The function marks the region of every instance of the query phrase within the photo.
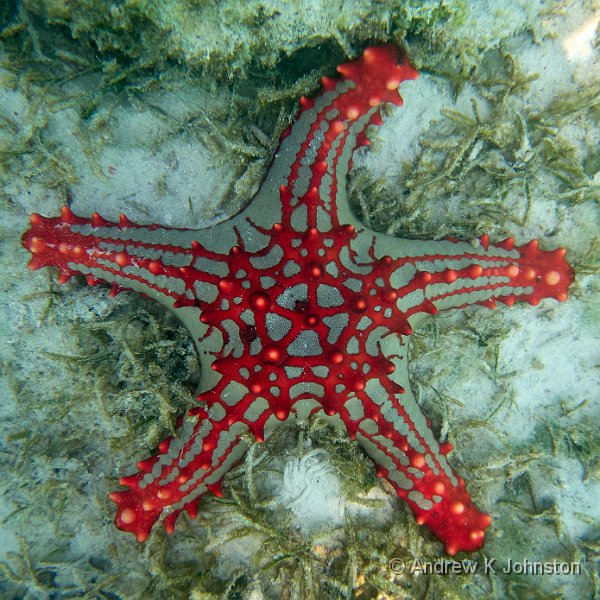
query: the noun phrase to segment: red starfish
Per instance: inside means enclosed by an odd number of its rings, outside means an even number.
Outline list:
[[[247,431],[261,442],[268,431],[290,418],[306,419],[317,413],[358,441],[377,464],[377,471],[411,507],[419,524],[424,524],[445,543],[448,554],[480,548],[491,517],[478,511],[446,458],[450,444],[438,444],[410,391],[406,356],[411,327],[427,313],[477,304],[493,307],[496,299],[510,306],[519,299],[534,305],[546,296],[565,301],[573,273],[565,261],[565,250],[541,251],[536,241],[514,248],[512,238],[492,246],[484,235],[477,246],[452,240],[435,242],[395,239],[363,228],[349,208],[344,185],[355,147],[368,144],[364,131],[368,125],[379,125],[382,103],[403,104],[397,90],[401,81],[417,78],[417,73],[392,45],[366,49],[360,58],[339,67],[340,79],[323,78],[323,91],[314,99],[302,98],[299,117],[284,135],[270,171],[250,206],[236,217],[202,231],[136,225],[123,216],[116,225],[95,214],[89,219],[76,216],[66,207],[57,219],[31,215],[32,228],[23,236],[23,245],[32,252],[31,270],[50,265],[59,267],[61,283],[76,274],[84,274],[89,284],[111,282],[113,294],[124,289],[140,292],[175,310],[198,343],[203,368],[198,407],[187,412],[177,436],[160,443],[159,454],[137,464],[141,472],[119,480],[128,489],[110,494],[118,508],[115,521],[118,528],[134,533],[143,542],[159,517],[169,533],[183,508],[194,518],[200,498],[208,489],[219,496],[221,479],[248,449]]]

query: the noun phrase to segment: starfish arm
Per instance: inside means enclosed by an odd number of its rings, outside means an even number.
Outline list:
[[[219,281],[219,275],[228,269],[224,256],[200,246],[197,240],[202,234],[197,231],[137,225],[122,217],[120,223],[116,224],[105,220],[96,213],[91,219],[76,216],[67,207],[63,207],[61,217],[46,218],[36,214],[31,215],[31,228],[24,234],[22,243],[33,255],[28,267],[33,270],[48,266],[56,266],[59,270],[59,280],[62,284],[77,274],[84,275],[91,286],[101,282],[112,284],[114,294],[124,289],[141,292],[171,307],[179,297],[192,303],[197,294],[195,287],[197,281],[213,285]],[[193,261],[201,256],[222,261],[211,266],[213,272],[199,268]]]
[[[134,533],[139,541],[144,541],[156,522],[161,518],[168,533],[172,532],[178,516],[184,508],[193,519],[197,515],[200,498],[208,491],[221,496],[220,480],[243,456],[249,447],[244,437],[250,433],[262,442],[264,426],[272,413],[264,408],[265,403],[258,400],[237,383],[223,378],[215,387],[197,398],[205,406],[192,409],[187,413],[174,437],[167,438],[159,446],[159,454],[138,463],[139,472],[121,479],[120,483],[129,489],[112,493],[110,497],[118,506],[115,522],[118,528]]]
[[[490,245],[487,236],[482,236],[479,247],[451,240],[424,242],[377,236],[373,256],[379,258],[386,256],[390,266],[389,284],[398,293],[397,307],[405,317],[476,304],[493,308],[497,300],[511,306],[517,301],[526,301],[536,306],[542,298],[553,298],[559,301],[566,301],[568,288],[573,278],[572,270],[565,260],[566,251],[562,248],[551,251],[541,251],[536,240],[517,248],[510,237],[497,245]]]
[[[245,219],[237,219],[201,230],[167,228],[154,225],[146,226],[135,224],[122,215],[119,224],[107,221],[95,213],[91,219],[75,216],[68,207],[63,207],[61,217],[47,218],[34,213],[31,217],[31,227],[23,236],[22,243],[33,255],[28,267],[33,270],[48,266],[57,266],[60,272],[59,279],[61,283],[78,274],[84,275],[91,286],[103,281],[112,285],[113,294],[123,290],[137,291],[155,299],[170,308],[182,306],[197,306],[200,301],[212,302],[218,293],[218,284],[230,271],[230,254],[243,237],[245,249],[255,252],[265,248],[270,237],[260,232]]]
[[[451,448],[450,444],[439,445],[411,393],[392,395],[378,406],[367,394],[359,393],[366,417],[360,422],[355,438],[377,465],[377,474],[389,482],[400,497],[408,503],[416,517],[417,523],[425,525],[445,544],[447,553],[453,555],[460,551],[474,551],[483,545],[486,529],[491,522],[490,516],[477,510],[465,488],[464,481],[452,470],[445,456]]]
[[[447,553],[454,554],[461,550],[473,551],[483,545],[485,528],[492,522],[488,515],[478,511],[471,500],[462,480],[452,469],[445,455],[451,450],[450,444],[439,444],[430,428],[429,422],[422,413],[410,390],[408,373],[407,338],[398,336],[378,326],[358,341],[365,346],[358,365],[360,371],[368,373],[359,385],[352,385],[353,379],[349,373],[344,379],[350,389],[335,407],[350,436],[358,441],[377,466],[377,473],[391,484],[399,496],[409,504],[420,524],[424,524],[446,545]],[[363,357],[369,357],[365,363]]]
[[[265,218],[264,213],[281,215],[283,226],[301,233],[313,228],[325,233],[341,224],[361,225],[350,210],[346,197],[345,178],[351,167],[351,158],[355,149],[369,143],[364,132],[368,126],[381,124],[380,110],[383,103],[403,104],[397,88],[402,81],[416,78],[418,74],[395,46],[388,46],[366,48],[361,57],[337,68],[340,78],[322,78],[322,91],[314,99],[300,98],[301,110],[294,124],[283,134],[281,143],[269,172],[254,201],[245,214],[255,222]]]
[[[110,497],[118,506],[114,524],[120,529],[134,533],[138,541],[145,541],[156,522],[162,518],[166,531],[171,534],[178,516],[184,508],[193,519],[197,515],[199,500],[209,490],[217,496],[221,495],[220,483],[222,478],[244,455],[248,447],[241,436],[247,429],[241,422],[227,426],[206,417],[206,413],[197,408],[187,415],[176,437],[165,440],[159,446],[160,453],[137,464],[141,471],[133,475],[121,478],[119,482],[129,489],[111,493]]]

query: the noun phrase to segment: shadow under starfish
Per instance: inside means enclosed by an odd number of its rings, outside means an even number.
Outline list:
[[[534,305],[546,296],[565,301],[572,274],[563,249],[542,252],[535,241],[517,248],[511,238],[492,246],[484,235],[477,246],[455,240],[421,241],[394,238],[368,230],[351,214],[344,184],[355,148],[367,144],[366,127],[381,124],[380,109],[383,103],[403,104],[397,90],[401,81],[417,79],[417,73],[394,46],[367,48],[360,58],[338,67],[339,79],[323,78],[323,91],[313,99],[301,98],[301,112],[283,136],[270,170],[253,202],[241,214],[208,229],[192,230],[136,225],[123,216],[116,225],[95,214],[89,219],[76,216],[65,206],[60,217],[46,218],[34,213],[22,243],[34,255],[28,267],[58,266],[61,282],[82,273],[90,285],[102,282],[112,283],[112,294],[129,289],[148,295],[176,312],[195,339],[203,367],[197,406],[180,421],[178,435],[160,443],[159,454],[137,464],[140,471],[119,481],[129,489],[110,494],[117,506],[116,525],[144,541],[159,518],[169,533],[183,508],[194,518],[200,498],[207,490],[219,495],[221,478],[247,451],[246,435],[250,433],[260,442],[274,428],[289,419],[308,419],[317,413],[358,441],[376,464],[378,476],[386,478],[417,516],[446,546],[448,554],[481,548],[491,518],[474,507],[463,482],[445,458],[452,446],[437,442],[409,387],[407,352],[412,327],[429,313],[476,304],[492,307],[497,300],[509,305],[522,300]]]

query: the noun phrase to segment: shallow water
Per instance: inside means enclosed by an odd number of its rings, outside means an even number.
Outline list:
[[[223,498],[203,501],[197,520],[180,517],[173,537],[158,528],[143,545],[113,526],[114,506],[106,496],[174,428],[176,417],[193,404],[200,371],[192,339],[179,323],[151,301],[128,293],[109,299],[107,286],[87,287],[82,277],[59,286],[55,269],[26,270],[29,254],[19,245],[31,212],[55,216],[66,202],[80,216],[95,211],[114,221],[122,211],[135,222],[194,228],[214,224],[247,204],[269,165],[279,136],[301,95],[315,93],[320,77],[374,41],[399,41],[381,31],[380,20],[392,19],[380,4],[345,2],[345,26],[323,6],[304,14],[274,2],[251,17],[253,2],[236,12],[168,3],[151,13],[90,3],[76,15],[48,3],[28,1],[3,9],[0,121],[2,191],[1,418],[0,589],[4,598],[89,597],[118,598],[301,597],[339,598],[350,590],[359,598],[442,597],[594,597],[598,530],[598,249],[598,52],[594,40],[599,14],[584,3],[545,9],[526,3],[480,3],[463,15],[455,6],[442,24],[423,8],[425,26],[414,23],[405,44],[422,77],[401,85],[404,107],[389,110],[368,151],[358,152],[349,185],[356,212],[367,225],[401,237],[435,239],[453,236],[470,241],[487,232],[495,242],[511,234],[519,245],[536,238],[545,250],[564,246],[576,275],[567,302],[445,312],[424,322],[413,334],[410,356],[410,385],[437,435],[455,447],[449,458],[478,506],[494,519],[483,550],[450,558],[388,487],[379,484],[365,455],[318,423],[310,430],[287,430],[260,447],[225,481]]]

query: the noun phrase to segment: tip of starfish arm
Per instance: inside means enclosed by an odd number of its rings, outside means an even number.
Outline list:
[[[117,504],[117,512],[115,516],[115,524],[117,528],[123,531],[133,533],[139,543],[147,539],[154,524],[160,515],[161,510],[147,503],[137,504],[133,502],[129,490],[126,491],[116,492],[109,494],[109,499]]]
[[[385,45],[376,47],[369,47],[365,49],[360,57],[338,66],[337,71],[341,76],[341,80],[350,82],[351,87],[341,92],[335,102],[335,106],[339,110],[341,122],[346,120],[354,122],[369,111],[385,103],[392,103],[400,107],[403,102],[398,91],[399,86],[403,81],[417,79],[418,73],[409,63],[405,52],[392,45]],[[334,89],[340,83],[340,79],[322,78],[322,91],[326,92]],[[315,100],[300,98],[301,110],[312,108]],[[370,125],[381,125],[381,119],[378,111],[374,111],[369,121]],[[364,142],[367,138],[361,138]]]
[[[459,552],[472,552],[481,548],[485,541],[485,532],[492,522],[488,514],[479,512],[469,500],[465,502],[461,501],[450,502],[439,510],[435,518],[428,518],[428,515],[417,516],[417,523],[426,525],[445,545],[445,549],[448,554],[453,556]]]
[[[562,303],[568,298],[568,290],[574,278],[573,270],[566,260],[566,249],[560,248],[550,251],[540,250],[537,240],[531,242],[515,249],[520,253],[518,263],[509,274],[511,279],[511,284],[522,288],[526,291],[518,298],[526,301],[535,306],[544,298],[552,298]]]

